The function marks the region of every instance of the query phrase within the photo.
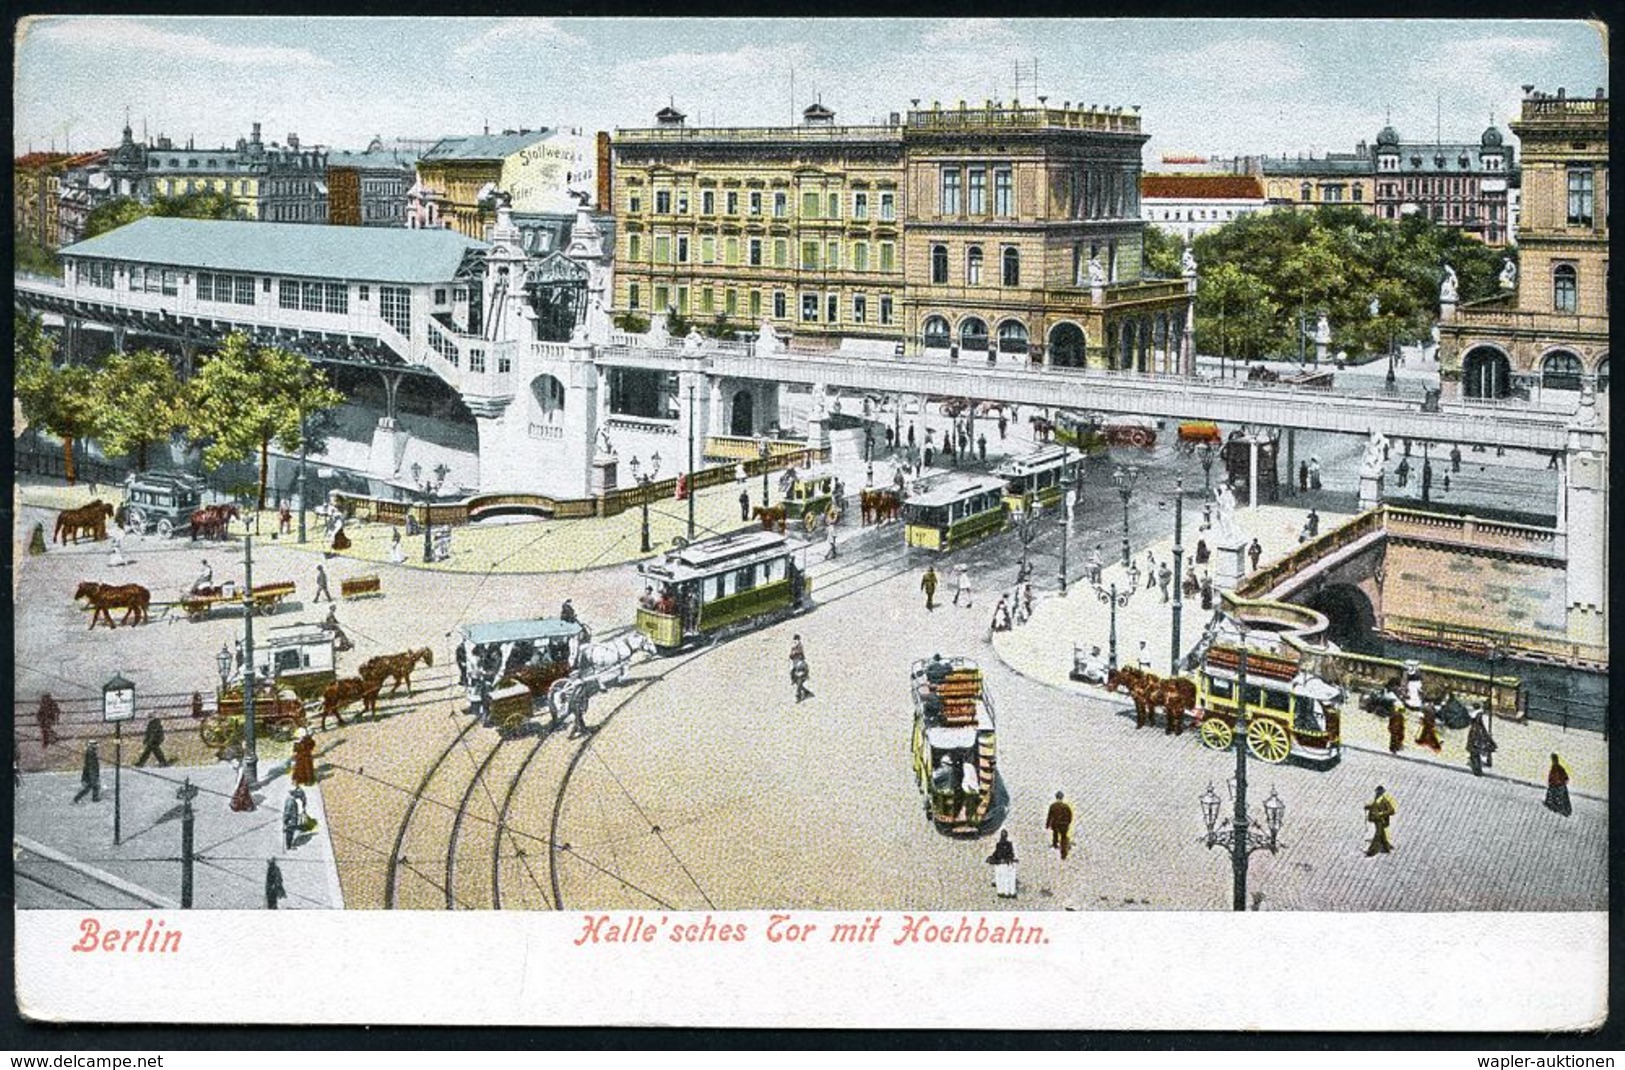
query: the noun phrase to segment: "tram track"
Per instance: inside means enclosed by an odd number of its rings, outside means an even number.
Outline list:
[[[401,819],[392,849],[389,855],[385,877],[384,902],[386,909],[399,909],[400,882],[397,876],[402,868],[407,868],[409,860],[403,853],[408,833],[412,829],[413,821],[428,789],[448,758],[456,751],[478,722],[471,719],[439,754],[426,771],[408,800],[407,807]]]

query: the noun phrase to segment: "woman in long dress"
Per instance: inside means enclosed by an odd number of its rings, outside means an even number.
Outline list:
[[[1017,866],[1018,862],[1008,830],[1001,830],[999,840],[994,850],[987,860],[987,864],[994,866],[994,883],[997,895],[1002,898],[1015,898],[1017,894]]]
[[[299,729],[293,748],[292,770],[290,778],[295,785],[303,786],[314,785],[316,781],[314,762],[315,739],[304,729]]]
[[[1551,756],[1551,765],[1548,776],[1548,787],[1544,804],[1549,809],[1565,817],[1572,815],[1572,807],[1568,788],[1569,774],[1554,752]]]

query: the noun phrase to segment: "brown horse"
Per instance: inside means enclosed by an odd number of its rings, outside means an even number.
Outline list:
[[[763,529],[770,531],[776,529],[782,534],[786,532],[787,528],[786,509],[784,504],[766,507],[758,506],[753,509],[753,517],[761,522]]]
[[[895,490],[861,490],[860,495],[860,505],[862,512],[862,524],[879,523],[896,519],[900,510],[900,498]]]
[[[1152,711],[1160,707],[1165,711],[1166,721],[1165,734],[1178,735],[1184,731],[1186,713],[1194,707],[1196,700],[1195,684],[1190,680],[1182,677],[1160,677],[1145,672],[1142,684],[1147,705]],[[1148,713],[1147,724],[1152,723]]]
[[[1105,685],[1107,692],[1115,692],[1121,689],[1126,691],[1134,703],[1137,729],[1154,723],[1154,707],[1151,703],[1146,684],[1148,675],[1135,666],[1120,666],[1109,671]]]
[[[114,506],[97,498],[88,505],[59,513],[55,526],[53,540],[66,544],[70,536],[76,545],[82,531],[95,542],[106,539],[106,522],[115,514]]]
[[[372,658],[362,664],[358,671],[361,678],[380,687],[386,679],[395,681],[390,694],[398,690],[402,682],[406,684],[409,695],[413,694],[410,677],[415,666],[420,660],[429,667],[433,665],[432,651],[428,648],[419,648],[414,650]]]
[[[240,516],[237,505],[228,503],[206,506],[195,511],[190,516],[190,538],[194,541],[201,536],[216,541],[224,539],[228,533],[230,521]]]
[[[73,600],[85,599],[92,610],[90,629],[94,628],[98,618],[105,619],[108,627],[116,627],[109,611],[114,608],[127,610],[120,623],[142,623],[148,619],[148,607],[150,603],[150,590],[137,584],[109,585],[91,581],[81,581]]]
[[[322,705],[321,728],[325,730],[329,716],[336,718],[340,727],[345,724],[339,711],[358,700],[362,702],[364,712],[376,715],[376,705],[381,687],[381,679],[371,680],[359,677],[338,678],[323,691]]]

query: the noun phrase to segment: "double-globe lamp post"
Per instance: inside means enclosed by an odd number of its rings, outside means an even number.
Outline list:
[[[450,470],[444,463],[438,464],[433,471],[434,480],[424,479],[421,464],[414,462],[411,468],[412,478],[423,499],[424,513],[424,536],[423,563],[430,564],[434,561],[431,538],[432,528],[431,506],[433,497],[437,496]]]
[[[1112,477],[1122,500],[1123,517],[1122,558],[1125,569],[1131,565],[1131,554],[1129,536],[1129,505],[1138,476],[1138,468],[1133,465],[1119,465],[1115,470]]]
[[[1129,574],[1130,578],[1130,585],[1127,589],[1120,591],[1115,580],[1107,588],[1095,583],[1093,589],[1098,599],[1110,606],[1109,644],[1108,649],[1108,670],[1116,670],[1118,666],[1117,610],[1121,607],[1126,607],[1131,596],[1138,588],[1138,574],[1131,570]]]
[[[648,472],[640,472],[640,463],[635,456],[630,461],[631,472],[634,480],[640,488],[645,488],[644,493],[640,495],[641,503],[641,552],[648,553],[651,549],[649,513],[649,501],[647,488],[657,477],[661,462],[660,454],[656,451],[651,457]]]

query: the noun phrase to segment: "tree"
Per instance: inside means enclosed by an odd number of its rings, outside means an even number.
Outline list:
[[[109,357],[98,380],[98,436],[103,449],[113,455],[134,455],[138,471],[147,469],[149,445],[167,442],[175,431],[186,426],[188,420],[187,391],[182,386],[167,355],[148,349],[125,353],[116,353]]]
[[[1144,272],[1149,276],[1165,278],[1176,278],[1181,276],[1181,262],[1182,246],[1173,235],[1155,226],[1147,225],[1144,230],[1143,253]]]
[[[269,470],[269,448],[273,440],[283,450],[291,453],[300,450],[304,420],[341,403],[344,396],[328,384],[325,374],[300,355],[275,347],[255,346],[245,334],[237,333],[228,337],[192,380],[192,402],[188,428],[194,436],[210,440],[203,452],[204,465],[211,468],[257,453],[259,461],[258,508],[264,509]]]
[[[89,238],[125,225],[146,216],[175,217],[199,219],[242,219],[242,214],[233,197],[217,192],[195,192],[172,196],[159,196],[146,203],[128,197],[112,199],[92,209],[87,219],[84,237]]]
[[[97,373],[88,367],[75,365],[54,366],[48,356],[31,355],[18,362],[15,381],[16,395],[26,421],[63,440],[64,474],[69,486],[76,482],[74,444],[76,439],[94,435],[97,430]]]
[[[83,237],[88,239],[123,226],[152,213],[150,207],[132,198],[122,197],[106,201],[92,209],[87,217]]]

